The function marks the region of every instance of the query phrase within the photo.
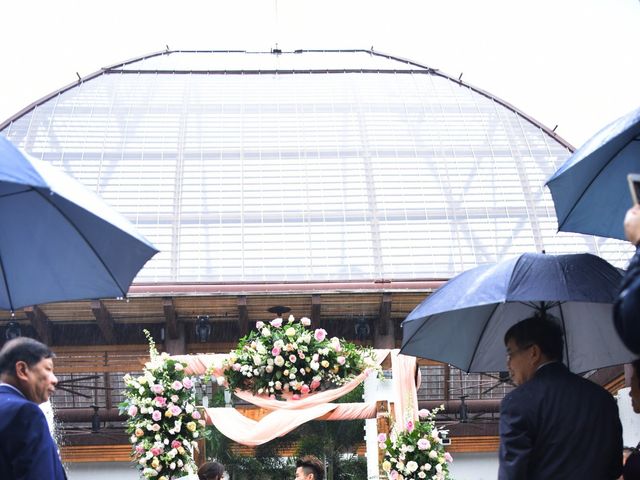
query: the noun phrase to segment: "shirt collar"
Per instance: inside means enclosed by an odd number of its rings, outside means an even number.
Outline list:
[[[14,390],[22,396],[26,398],[22,392],[14,386],[10,384],[6,383],[0,382],[0,386],[5,386],[10,388]]]

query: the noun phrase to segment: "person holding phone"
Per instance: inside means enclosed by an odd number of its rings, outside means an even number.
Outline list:
[[[619,335],[624,344],[634,353],[640,354],[640,207],[637,194],[640,183],[640,177],[633,174],[629,176],[629,183],[634,205],[627,211],[624,221],[624,229],[626,238],[636,247],[636,252],[630,262],[625,275],[623,278],[618,296],[614,304],[614,324]]]

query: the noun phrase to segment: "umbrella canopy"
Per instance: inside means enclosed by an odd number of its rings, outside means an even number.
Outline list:
[[[0,135],[0,309],[10,310],[31,305],[59,301],[125,296],[134,277],[142,267],[157,251],[149,242],[136,232],[132,224],[74,179],[46,163],[32,158],[20,151],[5,138]]]
[[[468,372],[490,372],[503,371],[506,367],[504,335],[511,326],[541,310],[545,310],[557,318],[564,332],[565,340],[564,361],[571,370],[578,373],[628,362],[635,358],[620,341],[612,323],[612,306],[621,277],[618,270],[601,258],[587,253],[570,255],[527,254],[495,264],[483,265],[464,272],[450,280],[415,308],[403,322],[403,339],[401,353],[448,363]]]
[[[623,221],[625,213],[632,204],[626,177],[628,173],[640,173],[640,108],[609,124],[589,140],[562,165],[547,182],[553,199],[558,220],[558,230],[563,231],[590,234],[624,240]]]

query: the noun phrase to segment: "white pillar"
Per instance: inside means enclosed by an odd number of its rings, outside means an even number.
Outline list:
[[[376,419],[367,419],[365,422],[365,438],[367,466],[367,476],[368,480],[379,480],[378,447],[377,435],[378,435]],[[377,376],[372,374],[365,379],[364,386],[364,402],[367,403],[379,401],[393,401],[393,394],[392,381],[387,379],[379,380]]]

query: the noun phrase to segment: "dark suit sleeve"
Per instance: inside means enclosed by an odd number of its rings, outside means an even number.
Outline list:
[[[499,472],[498,476],[499,480],[526,480],[527,476],[527,471],[533,443],[529,423],[526,418],[523,407],[514,399],[513,395],[507,395],[501,403],[499,428],[500,428]]]
[[[55,445],[51,437],[46,419],[40,408],[32,402],[25,402],[19,409],[12,423],[12,429],[15,435],[12,440],[13,448],[12,464],[16,480],[29,480],[57,478],[55,472],[59,471],[56,462],[59,462]]]
[[[614,480],[619,478],[622,474],[623,467],[622,464],[623,438],[622,426],[621,424],[617,403],[611,396],[610,401],[612,414],[611,425],[611,432],[612,453],[610,458],[609,473],[607,478]]]
[[[631,261],[621,285],[620,292],[614,304],[614,324],[619,335],[624,344],[634,353],[639,354],[640,348],[640,250],[638,250]]]

